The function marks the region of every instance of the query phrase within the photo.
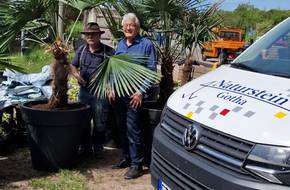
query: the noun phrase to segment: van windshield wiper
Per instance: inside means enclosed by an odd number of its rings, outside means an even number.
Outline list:
[[[230,65],[236,68],[240,68],[246,70],[255,72],[259,72],[259,71],[249,66],[242,63],[233,63]]]

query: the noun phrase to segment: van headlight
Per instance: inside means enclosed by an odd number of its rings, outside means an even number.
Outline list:
[[[290,185],[290,148],[288,147],[283,147],[264,145],[255,145],[255,146],[249,155],[244,166],[246,169],[254,174],[259,176],[269,181],[270,182],[288,185]]]

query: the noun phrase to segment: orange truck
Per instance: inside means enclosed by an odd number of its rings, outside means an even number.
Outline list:
[[[217,36],[218,36],[216,40],[205,42],[203,45],[203,57],[204,59],[211,58],[219,58],[219,62],[221,63],[225,63],[231,61],[241,52],[242,52],[245,46],[245,42],[243,37],[243,33],[241,29],[237,28],[218,28],[220,29],[216,29]]]

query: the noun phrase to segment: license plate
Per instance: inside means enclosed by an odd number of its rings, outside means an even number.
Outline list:
[[[163,182],[161,178],[159,178],[158,181],[158,189],[156,190],[171,190],[171,189],[168,185]]]

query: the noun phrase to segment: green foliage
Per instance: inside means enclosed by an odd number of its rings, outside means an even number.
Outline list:
[[[70,32],[71,31],[72,31],[71,36],[73,38],[77,38],[81,37],[81,33],[83,29],[83,23],[81,21],[77,21],[74,27],[74,22],[70,22],[67,27],[66,29],[66,33],[69,34]]]
[[[107,15],[104,17],[108,25],[108,27],[111,33],[117,41],[123,37],[123,33],[121,28],[122,28],[121,24],[121,20],[120,18],[116,18],[112,12],[111,11],[111,7],[105,4],[100,10],[101,11],[103,15]]]
[[[280,10],[267,10],[269,11],[259,9],[250,4],[241,4],[233,11],[219,11],[219,14],[224,18],[223,21],[223,26],[228,27],[236,27],[240,28],[244,30],[246,35],[246,40],[250,39],[251,38],[255,39],[257,37],[262,35],[279,23],[285,19],[290,16],[290,11]]]
[[[7,130],[10,130],[6,128],[8,127],[9,129],[10,127],[8,123],[12,116],[9,114],[4,112],[1,117],[2,117],[2,122],[0,124],[0,139],[2,139],[2,140],[7,138]],[[4,127],[5,126],[7,127]]]
[[[10,116],[12,115],[4,112],[2,116],[2,122],[8,122],[9,118],[10,120],[12,116]]]
[[[102,64],[96,72],[90,83],[90,87],[91,87],[94,94],[99,97],[105,97],[107,92],[115,94],[115,93],[120,97],[127,95],[129,96],[137,91],[145,91],[154,83],[158,82],[160,78],[159,77],[156,72],[150,70],[143,66],[135,63],[145,61],[146,57],[132,57],[126,54],[122,54],[120,55],[115,55],[105,59],[104,63]]]
[[[254,39],[259,36],[261,36],[271,29],[274,25],[273,26],[273,21],[271,20],[265,20],[256,24],[256,33],[253,37]]]
[[[211,6],[205,8],[207,9],[200,11],[192,11],[187,14],[183,17],[184,19],[182,35],[180,35],[180,38],[182,42],[183,48],[187,48],[190,49],[190,54],[193,54],[193,52],[197,45],[202,46],[202,44],[206,41],[212,40],[215,36],[214,31],[213,33],[213,28],[219,26],[222,21],[220,16],[216,14],[219,4],[214,4]],[[190,23],[192,24],[187,24]]]
[[[86,179],[83,175],[76,171],[62,170],[54,175],[46,177],[38,178],[30,180],[29,185],[34,189],[57,190],[83,190],[87,189],[86,184]]]
[[[3,128],[1,123],[0,125],[0,139],[3,139],[5,137],[5,133]]]
[[[30,51],[30,52],[22,56],[21,54],[17,54],[13,56],[15,60],[15,65],[19,66],[19,67],[23,68],[23,71],[27,73],[33,73],[40,72],[42,67],[51,63],[53,59],[53,57],[50,53],[46,53],[44,48],[39,46],[34,48]]]
[[[52,0],[31,0],[29,1],[0,1],[0,20],[4,20],[3,21],[0,26],[0,52],[4,52],[9,44],[13,41],[23,28],[30,22],[36,19],[41,17],[49,7],[53,5],[56,2]]]
[[[77,80],[74,78],[70,78],[69,80],[69,84],[68,97],[70,101],[72,101],[76,102],[78,100],[79,86]]]
[[[2,123],[0,123],[0,139],[5,139],[6,138],[6,134],[2,125]]]
[[[8,56],[5,54],[1,54],[0,52],[0,71],[4,71],[5,69],[6,68],[7,68],[19,71],[23,71],[23,68],[18,66],[17,66],[16,62],[16,58],[14,57]]]

